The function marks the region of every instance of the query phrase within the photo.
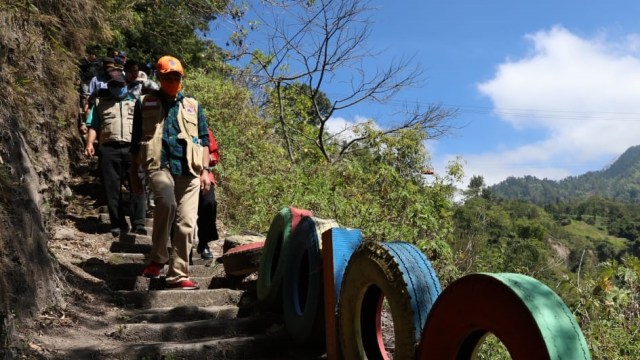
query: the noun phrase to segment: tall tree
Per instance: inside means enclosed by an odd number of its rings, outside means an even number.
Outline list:
[[[254,63],[267,83],[275,89],[277,101],[281,104],[278,119],[290,159],[294,161],[294,151],[291,145],[291,130],[286,118],[284,106],[286,101],[281,90],[295,83],[304,83],[310,91],[301,93],[311,101],[318,126],[313,137],[307,138],[321,153],[327,162],[334,163],[366,141],[365,136],[354,136],[345,141],[327,131],[327,122],[335,112],[366,101],[384,103],[404,88],[416,85],[422,72],[410,59],[401,58],[393,63],[372,73],[365,71],[363,63],[376,58],[366,43],[370,33],[370,13],[372,9],[367,0],[284,1],[268,1],[270,11],[262,11],[260,21],[269,33],[266,50],[253,52]],[[418,108],[408,112],[402,120],[381,131],[381,135],[395,134],[405,129],[417,128],[426,129],[430,138],[435,138],[446,133],[450,128],[447,122],[454,112],[433,104],[424,111]],[[330,108],[323,107],[323,98],[318,94],[340,75],[344,75],[351,88],[348,92],[333,99]]]
[[[486,187],[483,176],[475,175],[473,176],[472,176],[469,183],[468,188],[464,193],[464,194],[467,198],[476,197],[482,195],[483,191]]]
[[[242,18],[243,10],[232,0],[192,0],[188,1],[174,0],[108,0],[101,2],[113,31],[113,45],[128,50],[128,57],[140,60],[148,59],[153,61],[163,55],[170,54],[180,58],[190,67],[203,68],[216,66],[228,56],[217,44],[206,38],[211,23],[224,17],[234,19]]]

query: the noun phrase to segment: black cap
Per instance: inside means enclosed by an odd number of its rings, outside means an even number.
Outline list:
[[[104,57],[102,60],[103,63],[115,63],[115,62],[114,58],[110,57]]]
[[[109,72],[109,78],[108,83],[116,83],[125,84],[126,82],[124,74],[121,70],[114,70]]]

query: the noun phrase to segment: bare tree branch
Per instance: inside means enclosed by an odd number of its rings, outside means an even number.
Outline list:
[[[364,71],[364,63],[377,57],[366,45],[371,32],[370,14],[373,9],[369,0],[317,0],[311,1],[263,0],[262,4],[269,4],[271,11],[262,11],[258,16],[269,32],[267,57],[254,56],[254,61],[266,82],[276,86],[293,85],[296,81],[306,84],[312,91],[303,95],[309,98],[318,121],[318,127],[314,143],[328,162],[333,163],[354,150],[366,138],[357,136],[347,141],[335,142],[339,137],[327,133],[327,123],[334,113],[366,101],[384,103],[405,88],[417,85],[422,75],[420,68],[413,64],[414,58],[402,58],[372,73]],[[427,131],[429,137],[435,139],[451,131],[446,121],[453,116],[455,111],[444,109],[440,106],[431,106],[425,111],[414,110],[408,113],[408,118],[389,128],[381,131],[382,135],[394,134],[408,128],[419,128]],[[317,94],[344,77],[350,86],[350,92],[333,99],[330,110],[320,109]],[[284,136],[288,136],[286,130],[286,119],[280,118]],[[337,148],[332,146],[330,151],[329,144],[338,144]],[[277,101],[283,101],[279,94]],[[279,114],[284,117],[284,110]]]

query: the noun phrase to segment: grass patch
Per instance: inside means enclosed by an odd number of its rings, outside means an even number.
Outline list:
[[[611,244],[618,251],[625,249],[628,245],[628,241],[627,239],[611,236],[607,232],[596,226],[588,224],[582,221],[573,220],[570,224],[563,227],[569,234],[591,241],[599,240],[603,240]]]

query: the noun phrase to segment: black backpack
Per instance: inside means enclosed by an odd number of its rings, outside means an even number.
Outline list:
[[[101,68],[101,64],[97,61],[91,62],[83,58],[80,62],[80,77],[83,82],[89,82],[92,78],[98,74]]]

